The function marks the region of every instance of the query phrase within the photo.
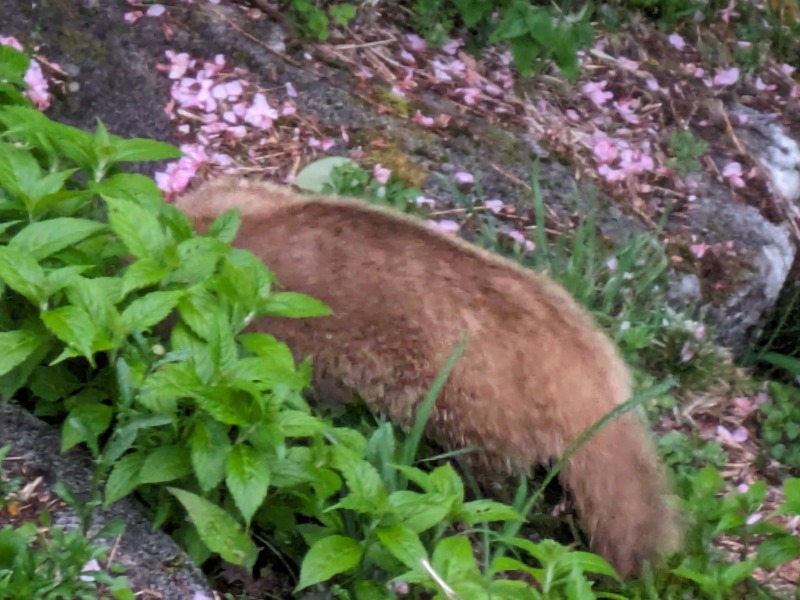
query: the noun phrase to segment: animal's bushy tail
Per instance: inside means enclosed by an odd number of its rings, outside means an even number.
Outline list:
[[[646,559],[655,559],[659,554],[677,550],[681,537],[676,507],[670,503],[667,473],[659,459],[649,432],[635,414],[627,414],[604,427],[574,455],[560,475],[564,484],[572,491],[585,528],[591,537],[591,546],[598,553],[607,558],[623,577],[636,573]]]

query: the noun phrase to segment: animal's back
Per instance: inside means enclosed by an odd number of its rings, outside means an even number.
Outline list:
[[[225,207],[242,206],[243,219],[235,244],[259,255],[286,288],[315,296],[332,308],[333,316],[308,320],[263,319],[254,326],[287,342],[297,356],[313,355],[317,389],[357,391],[372,408],[386,413],[399,425],[408,426],[422,397],[462,336],[468,335],[468,346],[437,401],[427,433],[446,448],[476,445],[486,449],[477,465],[488,472],[500,469],[519,472],[560,455],[585,429],[630,395],[629,374],[613,345],[567,292],[547,278],[467,243],[432,231],[416,220],[350,200],[298,196],[280,187],[217,182],[178,201],[202,228]],[[575,455],[564,475],[597,549],[626,574],[661,547],[671,545],[675,520],[663,502],[667,482],[646,430],[634,415],[627,415],[604,429]]]

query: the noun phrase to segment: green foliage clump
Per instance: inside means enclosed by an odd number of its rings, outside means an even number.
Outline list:
[[[288,0],[290,13],[301,32],[305,35],[323,41],[327,40],[329,36],[331,19],[340,26],[346,26],[355,18],[357,11],[357,6],[351,3],[341,2],[318,2],[311,0]]]
[[[125,577],[110,575],[100,568],[100,563],[108,560],[108,548],[98,543],[98,539],[120,534],[121,522],[110,521],[105,528],[88,537],[80,530],[66,532],[56,527],[51,527],[50,513],[44,510],[38,517],[38,523],[27,522],[17,526],[7,524],[0,528],[0,597],[9,600],[28,600],[32,598],[44,600],[57,600],[64,598],[79,600],[93,600],[100,597],[133,600],[134,596]],[[9,498],[17,489],[20,480],[5,481],[0,474],[0,512],[7,502],[18,502]],[[10,448],[6,446],[0,449],[0,464]]]
[[[577,52],[592,42],[593,36],[588,3],[577,13],[567,13],[545,4],[539,5],[525,0],[414,0],[415,27],[435,46],[445,42],[455,28],[462,27],[466,33],[466,41],[470,49],[477,51],[489,44],[504,42],[508,43],[515,65],[524,76],[538,71],[552,58],[565,75],[573,80],[577,75],[578,62]]]
[[[700,171],[701,165],[698,159],[708,150],[708,145],[705,141],[697,139],[689,130],[673,131],[670,138],[669,147],[670,158],[668,160],[669,167],[680,175]]]
[[[758,408],[763,418],[761,429],[761,437],[771,457],[795,472],[800,471],[800,388],[777,382],[769,382],[769,399]]]
[[[683,478],[691,475],[704,466],[709,466],[719,468],[727,463],[728,457],[726,453],[718,442],[702,440],[699,436],[693,435],[678,431],[672,431],[660,437],[658,442],[660,454],[678,478]]]

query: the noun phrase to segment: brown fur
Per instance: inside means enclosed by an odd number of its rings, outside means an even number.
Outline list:
[[[558,457],[587,428],[630,395],[630,375],[611,341],[598,331],[592,319],[567,292],[546,277],[460,240],[433,231],[415,219],[349,199],[301,196],[284,187],[225,178],[211,182],[176,201],[202,232],[224,209],[239,208],[243,222],[234,244],[258,254],[287,289],[306,293],[327,303],[334,315],[311,319],[262,319],[253,326],[286,342],[298,357],[313,355],[317,388],[356,391],[372,409],[386,414],[397,424],[407,428],[413,421],[418,404],[465,332],[469,335],[467,348],[438,398],[426,434],[447,449],[476,445],[486,449],[480,464],[486,472],[526,472],[534,465]],[[666,501],[668,485],[649,433],[635,414],[628,414],[608,426],[574,455],[561,478],[573,494],[594,548],[626,576],[636,572],[644,561],[676,546],[678,539],[677,517]]]

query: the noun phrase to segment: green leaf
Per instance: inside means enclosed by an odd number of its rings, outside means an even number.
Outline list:
[[[28,253],[9,247],[0,247],[0,280],[34,304],[39,305],[45,301],[47,296],[46,289],[46,278],[44,272],[36,260]]]
[[[292,183],[301,189],[309,192],[318,193],[322,193],[325,184],[331,182],[331,174],[335,168],[345,165],[353,167],[358,167],[357,163],[351,159],[344,157],[334,156],[321,159],[311,163],[302,169],[294,179]]]
[[[33,155],[28,151],[4,142],[0,142],[0,184],[14,196],[20,196],[29,212],[32,208],[28,192],[41,177],[41,167]],[[7,107],[2,112],[10,112],[15,109],[19,109],[23,107]]]
[[[86,442],[96,452],[97,446],[96,441],[98,436],[105,432],[110,425],[113,414],[112,406],[97,403],[79,405],[71,409],[62,426],[62,436],[61,453],[65,452],[81,442]]]
[[[0,376],[4,375],[31,356],[43,342],[44,338],[39,334],[29,330],[19,330],[17,331],[0,332]]]
[[[94,366],[92,347],[97,331],[92,318],[83,310],[74,306],[65,306],[51,310],[43,311],[39,316],[45,325],[58,339],[84,356]]]
[[[101,459],[102,464],[109,466],[117,461],[119,457],[132,447],[136,439],[138,432],[142,429],[149,429],[172,424],[172,420],[169,416],[163,415],[142,415],[133,418],[122,426],[115,429],[104,449]]]
[[[287,437],[311,437],[323,432],[326,428],[325,423],[315,416],[302,411],[287,409],[283,409],[277,416],[277,424],[282,434]]]
[[[105,224],[85,219],[63,217],[32,223],[16,234],[9,242],[9,246],[23,252],[27,252],[35,259],[39,261],[63,249],[73,245],[106,228]]]
[[[539,56],[541,46],[526,36],[524,37],[517,37],[509,41],[509,45],[511,50],[514,64],[523,76],[531,74],[534,63]]]
[[[24,76],[27,70],[31,60],[27,54],[9,46],[5,45],[0,45],[0,80],[4,80],[20,86],[24,85]]]
[[[501,503],[486,499],[482,499],[464,503],[461,509],[458,513],[458,518],[469,525],[474,525],[478,523],[501,521],[513,519],[520,517],[519,513],[511,507]]]
[[[270,478],[269,465],[266,459],[260,452],[249,446],[242,444],[238,444],[233,447],[227,459],[226,474],[226,484],[232,495],[235,503],[245,520],[248,527],[252,517],[264,501],[267,493]]]
[[[785,496],[785,500],[779,509],[782,514],[800,515],[800,478],[789,478],[784,482],[783,489]]]
[[[206,235],[225,242],[232,242],[235,238],[241,223],[239,211],[233,208],[220,214],[209,227]]]
[[[231,445],[225,429],[221,424],[205,415],[200,415],[195,422],[190,437],[191,459],[195,475],[203,491],[208,492],[221,483],[225,475],[225,465],[231,449]]]
[[[111,138],[112,155],[112,161],[116,163],[125,162],[155,161],[167,159],[174,159],[182,157],[182,153],[179,149],[172,145],[154,140],[138,138],[124,139],[115,136]]]
[[[416,533],[420,533],[445,521],[450,511],[452,504],[439,494],[422,494],[408,490],[401,490],[390,494],[389,499],[390,510],[395,514],[402,524]]]
[[[149,330],[153,326],[165,319],[173,310],[184,295],[184,291],[154,291],[131,302],[121,315],[123,325],[128,332]]]
[[[252,567],[257,554],[257,548],[229,513],[199,496],[183,490],[168,486],[167,490],[177,498],[187,511],[195,526],[202,541],[213,551],[217,553],[226,561],[233,564]]]
[[[182,298],[178,304],[181,319],[192,331],[205,340],[210,341],[216,337],[219,317],[222,309],[212,295],[204,290],[193,290]]]
[[[304,294],[292,292],[279,292],[271,294],[267,300],[260,306],[259,313],[261,314],[278,317],[289,317],[300,318],[331,315],[332,311],[323,303]]]
[[[329,11],[335,22],[341,26],[346,27],[356,15],[357,11],[357,7],[351,4],[343,3],[341,4],[337,4],[330,6]]]
[[[466,579],[473,578],[480,575],[474,555],[472,545],[467,537],[459,536],[450,536],[442,539],[438,542],[433,552],[432,565],[438,574],[448,582],[456,582]]]
[[[384,483],[374,466],[356,454],[340,445],[333,447],[333,466],[342,473],[349,489],[349,494],[334,507],[348,508],[357,512],[378,515],[382,514],[388,502],[388,496]]]
[[[171,272],[165,267],[160,266],[158,262],[151,258],[143,258],[138,260],[128,267],[123,276],[122,287],[122,293],[123,297],[132,291],[152,286],[168,276]]]
[[[392,555],[412,570],[417,571],[421,569],[421,564],[423,559],[427,559],[428,555],[418,535],[408,528],[402,526],[376,527],[376,533],[380,541]]]
[[[310,547],[304,558],[301,566],[300,581],[295,589],[295,593],[309,586],[326,581],[338,574],[346,572],[356,567],[361,559],[362,551],[361,545],[354,539],[339,535],[332,535],[319,540]]]
[[[165,253],[167,246],[167,239],[156,214],[135,202],[107,195],[102,195],[109,208],[108,217],[110,227],[125,245],[129,252],[138,258],[152,257],[156,259]]]
[[[147,457],[142,467],[139,479],[139,483],[161,483],[181,479],[192,472],[192,466],[188,450],[184,446],[161,446],[152,451]]]
[[[605,575],[621,581],[621,578],[610,564],[600,556],[587,552],[574,551],[566,553],[560,562],[560,566],[566,570],[575,566],[585,573],[591,573]]]
[[[789,534],[784,534],[770,537],[764,540],[758,548],[757,558],[758,566],[767,569],[772,569],[789,562],[800,557],[800,538]]]
[[[139,484],[139,474],[147,456],[142,452],[125,455],[115,463],[109,476],[105,489],[104,506],[107,507],[131,493]]]

